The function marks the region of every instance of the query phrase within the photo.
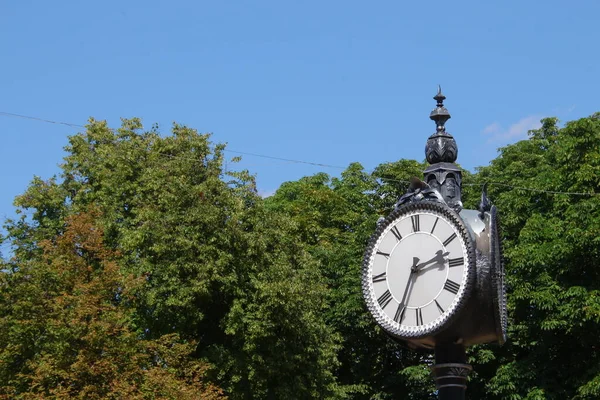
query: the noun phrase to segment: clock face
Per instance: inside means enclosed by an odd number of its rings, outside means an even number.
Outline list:
[[[427,202],[408,205],[394,212],[380,225],[367,250],[363,270],[363,292],[369,308],[381,326],[393,335],[405,338],[415,338],[430,335],[443,328],[446,324],[459,310],[467,293],[470,289],[473,275],[473,254],[469,237],[460,218],[447,207],[440,204]]]

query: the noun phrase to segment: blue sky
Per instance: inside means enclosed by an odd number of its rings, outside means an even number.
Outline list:
[[[356,1],[106,1],[98,2],[21,0],[0,2],[0,111],[83,125],[90,116],[118,127],[120,117],[141,117],[148,128],[157,122],[167,134],[173,120],[212,134],[216,142],[227,142],[230,150],[343,166],[359,160],[368,170],[383,162],[404,158],[423,159],[425,139],[435,130],[428,116],[435,104],[432,97],[441,83],[452,118],[446,125],[459,144],[459,162],[469,169],[488,164],[500,146],[525,138],[527,130],[536,127],[540,118],[555,115],[565,122],[600,111],[597,98],[600,57],[598,49],[600,1],[491,2],[475,1],[442,2]],[[12,198],[22,192],[35,174],[47,179],[58,172],[67,138],[79,129],[0,114],[0,180],[0,218],[13,215]],[[246,156],[241,165],[256,173],[260,191],[268,195],[283,182],[322,171],[337,175],[341,170]]]

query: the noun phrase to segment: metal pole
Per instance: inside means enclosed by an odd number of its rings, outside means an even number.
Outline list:
[[[464,346],[456,344],[446,344],[435,347],[435,359],[436,363],[432,366],[432,370],[438,392],[438,398],[441,400],[464,400],[467,383],[467,377],[473,368],[466,363],[466,355]]]

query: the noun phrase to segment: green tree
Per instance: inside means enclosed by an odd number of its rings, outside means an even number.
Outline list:
[[[202,398],[215,400],[223,397],[220,390],[207,382],[204,376],[208,366],[190,356],[194,349],[193,344],[180,341],[177,334],[168,335],[152,340],[141,340],[139,334],[132,328],[133,304],[132,290],[144,285],[144,281],[121,273],[116,263],[116,254],[103,246],[103,231],[94,225],[94,214],[86,213],[67,218],[64,233],[39,243],[40,257],[18,264],[10,263],[1,275],[0,308],[0,398],[15,399],[70,398],[93,399],[191,399]]]
[[[507,268],[507,280],[509,287],[509,342],[501,349],[482,349],[472,355],[479,375],[472,385],[473,398],[550,399],[594,399],[600,397],[600,358],[597,351],[600,319],[600,271],[597,267],[600,259],[600,120],[597,115],[569,122],[561,129],[554,118],[545,119],[541,128],[530,132],[530,138],[502,148],[498,157],[489,166],[480,169],[476,180],[490,183],[490,196],[501,210]],[[554,192],[575,192],[580,194],[563,194]]]
[[[365,172],[360,164],[353,163],[342,173],[340,178],[332,178],[322,173],[293,182],[284,183],[266,202],[270,209],[290,215],[296,223],[295,233],[299,240],[308,244],[310,253],[318,260],[325,280],[329,288],[328,297],[327,322],[343,337],[338,355],[340,366],[336,373],[339,380],[352,394],[354,399],[386,399],[397,398],[398,393],[404,393],[407,398],[426,398],[432,395],[433,389],[428,371],[422,364],[422,358],[428,355],[412,351],[391,340],[377,327],[365,308],[361,290],[360,277],[363,253],[370,235],[374,232],[378,218],[389,213],[400,195],[406,191],[410,177],[422,174],[423,166],[417,162],[402,160],[395,163],[382,164],[371,173]]]
[[[93,390],[115,388],[115,367],[130,371],[119,390],[165,399],[184,388],[207,390],[219,397],[215,382],[233,399],[328,398],[377,399],[431,399],[435,391],[426,365],[433,361],[430,353],[410,350],[386,337],[366,311],[361,295],[360,274],[363,252],[379,217],[387,215],[407,188],[410,177],[421,176],[424,164],[409,160],[381,164],[371,173],[352,163],[337,179],[322,173],[284,184],[266,201],[257,196],[253,177],[246,172],[223,173],[224,147],[187,127],[174,125],[171,135],[162,137],[155,128],[143,133],[141,123],[133,118],[113,132],[102,122],[92,121],[84,133],[71,137],[61,177],[46,181],[36,178],[16,203],[22,217],[5,225],[15,256],[4,267],[0,289],[0,378],[7,396],[80,395],[92,364],[104,372]],[[489,183],[489,196],[500,210],[506,258],[510,322],[509,341],[505,346],[474,346],[469,353],[474,369],[467,395],[475,399],[592,399],[600,397],[600,360],[596,352],[600,318],[600,168],[600,114],[558,126],[558,120],[550,118],[526,140],[502,148],[498,157],[475,174],[463,171],[463,200],[467,208],[476,208],[482,183]],[[93,224],[84,225],[101,236],[104,250],[90,258],[72,233],[74,217],[91,209],[100,210]],[[129,365],[117,357],[135,354]],[[86,352],[90,347],[108,349],[103,353]],[[113,356],[116,366],[101,364]]]
[[[36,256],[39,242],[63,233],[65,218],[95,205],[102,212],[98,224],[104,230],[106,246],[120,253],[118,264],[123,272],[145,279],[146,284],[135,291],[136,307],[133,324],[149,340],[176,333],[183,340],[196,342],[195,357],[208,360],[213,366],[208,376],[222,387],[231,398],[331,398],[341,393],[333,373],[337,366],[336,353],[338,337],[324,321],[326,289],[317,266],[303,244],[287,233],[296,225],[288,217],[268,211],[256,191],[253,178],[246,171],[225,174],[222,168],[224,145],[212,145],[209,136],[175,124],[170,135],[162,137],[155,128],[145,133],[139,120],[124,120],[121,129],[113,131],[103,122],[91,121],[85,132],[71,137],[62,169],[62,180],[34,181],[25,193],[16,200],[23,217],[6,225],[15,249],[15,259],[20,262]]]

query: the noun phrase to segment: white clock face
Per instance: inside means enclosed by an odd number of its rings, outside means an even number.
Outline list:
[[[363,284],[367,301],[379,322],[392,333],[401,336],[414,337],[423,336],[441,327],[456,310],[465,292],[470,272],[470,254],[467,249],[466,233],[444,213],[439,211],[434,207],[402,213],[382,230],[370,249],[367,266],[363,272]]]

